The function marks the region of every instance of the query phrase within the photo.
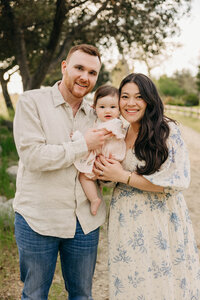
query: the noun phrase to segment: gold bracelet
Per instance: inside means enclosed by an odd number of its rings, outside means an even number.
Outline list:
[[[131,176],[132,174],[132,173],[131,171],[128,177],[127,182],[126,184],[129,185]]]

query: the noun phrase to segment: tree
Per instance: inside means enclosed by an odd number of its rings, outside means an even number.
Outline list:
[[[118,61],[118,62],[113,69],[111,73],[111,79],[113,86],[117,87],[118,88],[122,79],[130,73],[130,70],[127,62],[123,56],[122,59]]]
[[[191,0],[138,0],[134,1],[130,0],[75,0],[71,1],[61,0],[0,0],[0,62],[10,58],[19,66],[20,74],[22,78],[24,90],[36,88],[40,87],[46,75],[57,67],[58,63],[63,59],[71,46],[78,43],[91,43],[98,46],[111,47],[111,37],[114,38],[121,52],[123,48],[131,46],[134,43],[142,44],[145,51],[151,53],[156,53],[163,44],[164,39],[168,36],[175,34],[179,17],[189,11]],[[7,54],[6,49],[9,50]]]
[[[200,64],[198,67],[198,72],[196,78],[196,83],[198,92],[200,93]]]
[[[14,110],[13,107],[13,105],[9,94],[8,91],[7,85],[10,79],[10,77],[15,71],[9,74],[8,72],[9,72],[11,68],[10,66],[4,67],[6,66],[2,66],[0,69],[0,81],[2,89],[3,96],[5,100],[6,105],[8,109]],[[7,78],[5,77],[7,74]]]
[[[176,71],[173,75],[173,79],[178,83],[179,87],[181,87],[185,90],[187,94],[195,93],[197,92],[197,88],[195,80],[195,79],[194,75],[193,77],[190,71],[186,69],[184,69],[180,71]]]
[[[150,52],[146,52],[145,47],[145,45],[136,45],[131,49],[131,53],[126,53],[127,60],[131,61],[133,65],[135,60],[141,61],[145,63],[147,70],[147,74],[151,79],[152,75],[152,73],[151,75],[152,70],[159,66],[170,57],[173,53],[175,48],[177,48],[181,47],[181,44],[177,43],[169,42],[165,42],[161,48],[157,49],[157,52],[155,53]]]
[[[162,95],[166,96],[179,97],[184,95],[185,94],[185,90],[181,87],[179,85],[174,79],[174,78],[164,75],[162,76],[161,76],[157,82],[159,91],[160,91]]]
[[[199,106],[200,104],[200,64],[198,67],[198,72],[196,78],[196,84],[198,92],[199,102]]]
[[[172,104],[190,106],[198,105],[198,98],[196,85],[195,78],[190,72],[189,70],[184,69],[180,71],[176,71],[171,77],[169,77],[165,75],[161,76],[157,82],[158,88],[162,95],[168,97],[167,102],[169,103],[167,104]]]

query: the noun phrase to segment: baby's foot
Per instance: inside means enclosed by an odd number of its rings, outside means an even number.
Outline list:
[[[97,199],[92,200],[91,205],[91,211],[92,215],[96,215],[98,208],[101,202],[101,199],[99,198],[95,198]]]

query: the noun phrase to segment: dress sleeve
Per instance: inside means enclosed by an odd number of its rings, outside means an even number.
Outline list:
[[[180,128],[174,123],[170,123],[170,134],[168,140],[168,144],[169,154],[167,159],[163,165],[161,166],[160,170],[151,175],[144,175],[144,177],[152,183],[164,187],[164,192],[178,192],[187,188],[188,188],[190,181],[190,166],[189,157],[188,153],[187,148],[181,134]]]

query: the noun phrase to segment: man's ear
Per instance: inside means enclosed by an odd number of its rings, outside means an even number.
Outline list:
[[[61,68],[62,74],[64,73],[67,67],[67,63],[66,60],[63,60],[61,64]]]

